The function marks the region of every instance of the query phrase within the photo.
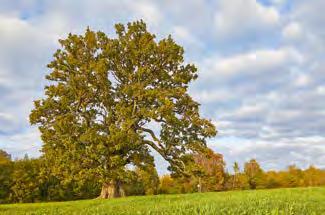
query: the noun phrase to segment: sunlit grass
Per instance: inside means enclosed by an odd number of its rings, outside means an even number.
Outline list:
[[[296,214],[302,215],[313,214],[325,214],[325,187],[319,188],[305,188],[285,189],[246,191],[239,191],[212,193],[202,193],[175,195],[163,195],[153,196],[131,197],[108,200],[87,200],[63,202],[24,204],[0,205],[0,214],[96,214],[154,214],[211,214],[247,215],[254,214],[258,215],[265,214],[276,215],[281,214],[285,215]]]

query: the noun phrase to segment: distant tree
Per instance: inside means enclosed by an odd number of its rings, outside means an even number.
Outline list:
[[[200,188],[204,191],[215,191],[222,190],[225,180],[225,170],[224,172],[225,163],[221,154],[215,153],[212,149],[208,149],[206,153],[199,153],[194,155],[194,161],[199,167],[202,171],[202,175],[198,177],[198,180]]]
[[[69,34],[68,38],[60,41],[62,48],[56,51],[54,59],[48,66],[52,72],[45,77],[50,83],[45,89],[45,98],[35,101],[30,117],[31,124],[38,125],[44,143],[42,150],[44,157],[51,165],[53,175],[68,181],[92,178],[102,184],[100,198],[110,198],[123,195],[122,182],[128,175],[127,165],[141,166],[148,161],[152,160],[151,150],[157,151],[170,165],[169,169],[173,172],[184,172],[185,166],[183,159],[186,154],[204,151],[206,147],[205,139],[216,135],[216,130],[212,123],[208,120],[201,118],[199,112],[199,104],[193,100],[187,92],[190,82],[197,78],[197,68],[193,65],[184,63],[183,56],[184,52],[183,48],[175,43],[171,37],[156,42],[155,36],[147,31],[145,23],[141,21],[130,23],[126,27],[121,24],[115,25],[117,38],[110,38],[102,32],[95,32],[88,29],[84,35],[77,35]]]
[[[40,164],[39,160],[35,159],[29,159],[27,155],[23,159],[15,161],[13,171],[11,176],[12,178],[12,182],[10,196],[10,200],[13,202],[35,202],[40,200],[39,185],[39,176]]]
[[[10,154],[9,154],[3,150],[0,149],[0,203],[4,203],[8,202],[9,195],[10,191],[10,187],[12,182],[11,173],[12,175],[12,167],[13,163],[12,163]]]
[[[275,171],[269,171],[265,173],[265,188],[274,188],[281,187],[281,183],[279,175],[279,173]]]
[[[232,175],[228,173],[226,175],[225,189],[230,190],[242,189],[243,190],[251,188],[248,182],[248,178],[246,174],[241,172],[240,169],[239,164],[236,162],[235,161],[232,167],[233,169],[233,175]]]
[[[304,185],[307,186],[318,186],[322,185],[322,181],[321,183],[322,177],[322,171],[313,166],[309,166],[309,168],[305,170],[303,174],[304,176]],[[324,182],[325,182],[325,177],[324,180],[323,178]]]
[[[285,175],[285,187],[297,187],[303,185],[303,173],[301,169],[300,169],[295,165],[289,165],[287,169],[287,171]]]
[[[256,189],[258,184],[262,182],[263,182],[263,172],[260,166],[256,160],[255,159],[251,159],[250,161],[245,163],[244,168],[245,175],[247,176],[250,189]]]
[[[239,174],[238,174],[237,178],[238,184],[238,188],[243,190],[248,189],[252,188],[251,187],[249,183],[248,177],[247,177],[245,173],[241,173]]]
[[[0,165],[2,164],[6,164],[10,162],[11,160],[11,155],[9,154],[5,151],[0,149]]]
[[[225,164],[222,155],[215,152],[209,148],[202,153],[196,153],[189,156],[186,163],[186,169],[189,174],[185,176],[182,175],[172,174],[172,176],[177,184],[181,187],[181,193],[194,192],[217,191],[224,189],[225,177],[225,169],[224,171]]]
[[[134,172],[134,177],[132,177],[130,181],[125,185],[124,186],[127,194],[130,195],[154,195],[158,193],[159,183],[159,177],[155,167],[153,166],[149,166],[146,168],[139,168],[137,167]]]
[[[160,178],[159,194],[167,194],[180,193],[181,191],[181,190],[178,186],[177,182],[169,175],[165,175]]]
[[[234,162],[233,169],[235,175],[239,173],[240,172],[240,168],[238,163],[236,162]]]
[[[239,164],[236,162],[234,162],[233,169],[234,173],[233,178],[233,184],[232,188],[235,189],[238,187],[238,175],[240,172]]]
[[[136,172],[139,177],[139,180],[143,183],[145,194],[146,195],[152,195],[157,194],[159,185],[159,177],[155,167],[153,166],[151,166],[146,169],[143,169],[137,168]]]

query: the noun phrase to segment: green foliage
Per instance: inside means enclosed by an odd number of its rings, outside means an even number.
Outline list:
[[[197,78],[197,70],[194,65],[184,63],[183,54],[183,48],[175,43],[171,37],[156,41],[155,36],[147,31],[145,23],[141,21],[130,23],[126,26],[119,24],[115,25],[117,38],[110,38],[102,32],[95,32],[88,29],[84,35],[77,35],[69,34],[68,38],[60,41],[61,47],[54,55],[54,59],[48,66],[52,72],[45,78],[51,82],[45,89],[45,98],[35,101],[35,106],[30,115],[31,124],[38,125],[44,145],[42,149],[44,156],[51,168],[51,174],[68,182],[75,180],[98,180],[101,184],[113,180],[123,181],[129,176],[126,166],[131,165],[140,167],[154,160],[149,150],[155,150],[166,160],[170,163],[170,170],[174,172],[180,172],[184,171],[183,157],[189,152],[199,152],[206,148],[205,138],[216,135],[216,129],[211,122],[200,117],[199,110],[199,104],[193,100],[187,92],[189,83]],[[160,131],[151,130],[152,125]]]
[[[9,195],[10,191],[10,187],[12,182],[11,173],[12,175],[12,166],[13,164],[11,160],[11,156],[9,154],[2,150],[0,150],[0,203],[4,203],[8,202]]]
[[[0,149],[0,165],[10,163],[11,159],[11,155],[6,152],[5,151]]]
[[[228,175],[228,177],[226,186],[229,190],[229,188],[233,190],[239,189],[243,189],[247,188],[248,184],[247,178],[246,176],[240,173],[240,168],[238,163],[236,162],[234,162],[233,169],[234,174],[232,175]]]
[[[52,201],[72,200],[77,199],[93,198],[98,195],[100,186],[97,181],[89,181],[75,180],[68,183],[65,181],[61,181],[57,178],[48,174],[49,172],[44,164],[44,160],[42,158],[34,159],[30,159],[26,156],[24,157],[26,158],[9,162],[7,167],[0,163],[0,185],[1,203],[10,202],[29,202]]]
[[[212,150],[208,148],[204,152],[192,154],[189,158],[188,156],[186,164],[187,175],[182,175],[172,174],[173,179],[177,185],[176,187],[180,188],[180,193],[197,192],[219,191],[224,189],[225,177],[225,163],[221,154],[216,153]]]
[[[212,149],[208,149],[206,153],[197,154],[193,157],[195,162],[201,170],[203,174],[201,175],[196,176],[196,178],[200,187],[201,192],[202,191],[219,191],[224,189],[225,177],[225,163],[221,154],[215,153]]]
[[[321,188],[305,188],[247,191],[221,192],[217,193],[203,193],[176,195],[164,195],[140,197],[130,197],[118,199],[104,200],[88,200],[69,202],[56,203],[0,205],[0,213],[5,215],[10,214],[30,214],[39,215],[44,214],[48,215],[71,214],[108,214],[112,215],[155,214],[166,215],[175,214],[182,214],[186,215],[197,214],[202,214],[213,215],[217,214],[226,215],[238,215],[242,214],[251,215],[288,215],[292,214],[299,215],[320,215],[325,214],[325,187]]]
[[[172,194],[183,193],[187,191],[189,192],[193,191],[191,190],[192,186],[191,186],[186,190],[183,189],[185,188],[181,185],[185,185],[182,180],[177,180],[173,179],[170,175],[165,175],[160,178],[159,194]]]
[[[248,181],[248,183],[251,189],[255,189],[259,186],[257,185],[261,185],[264,180],[263,179],[263,171],[258,163],[255,159],[251,159],[250,161],[245,163],[244,166],[244,172],[247,177]]]
[[[159,177],[157,172],[154,166],[152,165],[145,168],[136,168],[134,172],[134,174],[130,181],[124,185],[124,188],[127,196],[140,195],[154,195],[158,193],[159,181]]]
[[[33,159],[29,160],[27,156],[22,160],[14,161],[14,166],[11,178],[12,178],[12,183],[11,187],[10,200],[13,202],[35,202],[39,196],[39,186],[38,182],[39,182],[38,174],[40,169],[39,164],[40,166],[39,160]]]

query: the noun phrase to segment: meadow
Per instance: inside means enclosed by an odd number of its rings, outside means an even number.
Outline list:
[[[123,214],[127,215],[136,214],[182,214],[186,215],[191,214],[212,214],[243,215],[309,215],[318,215],[325,214],[325,187],[315,187],[313,188],[294,188],[288,189],[233,191],[225,192],[196,193],[192,194],[183,194],[165,195],[149,196],[129,197],[117,199],[101,200],[99,199],[62,202],[15,204],[0,205],[0,214],[31,214],[35,215],[44,214],[101,214],[99,215],[108,214],[112,215]]]

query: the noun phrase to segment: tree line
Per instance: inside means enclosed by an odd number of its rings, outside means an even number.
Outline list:
[[[238,190],[263,189],[286,188],[320,186],[325,186],[325,170],[319,169],[314,166],[310,166],[306,169],[301,169],[294,165],[289,165],[286,170],[277,171],[273,170],[267,171],[263,170],[255,159],[251,159],[250,161],[244,163],[244,169],[240,170],[238,163],[236,161],[233,166],[233,173],[226,172],[223,168],[223,172],[219,172],[218,174],[205,175],[204,177],[200,177],[194,176],[190,179],[173,178],[171,175],[165,175],[160,178],[160,182],[159,189],[160,193],[170,194],[177,193],[186,193],[197,192],[201,190],[204,192]],[[200,190],[198,187],[200,180],[202,184]]]
[[[253,159],[244,164],[244,169],[240,170],[238,163],[234,163],[232,173],[226,172],[225,165],[222,155],[209,150],[207,155],[199,155],[193,156],[195,163],[188,166],[189,171],[192,174],[185,176],[172,174],[159,177],[155,167],[151,166],[143,169],[138,168],[128,169],[128,176],[121,185],[122,189],[126,196],[137,195],[145,195],[168,194],[219,191],[237,190],[299,187],[318,186],[325,185],[325,171],[312,166],[304,170],[292,165],[285,170],[281,171],[263,171],[257,161]],[[51,201],[61,201],[83,199],[96,198],[101,192],[101,184],[96,180],[71,180],[67,178],[63,180],[49,174],[48,170],[42,157],[38,158],[29,158],[26,156],[22,159],[12,160],[10,155],[4,151],[0,149],[0,203],[34,202]]]

